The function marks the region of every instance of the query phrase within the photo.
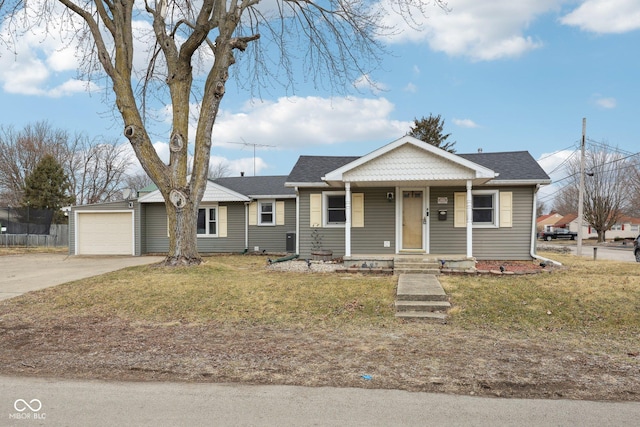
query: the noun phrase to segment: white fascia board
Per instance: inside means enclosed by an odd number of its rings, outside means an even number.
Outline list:
[[[296,195],[295,194],[277,195],[254,195],[250,194],[249,197],[252,199],[295,199]]]
[[[285,187],[291,187],[306,188],[321,187],[325,187],[330,186],[325,182],[320,181],[322,182],[287,182],[285,183]]]
[[[208,179],[205,193],[201,202],[221,202],[242,201],[247,202],[251,200],[249,197],[213,182]],[[164,203],[165,201],[161,193],[158,189],[140,198],[138,203]],[[217,197],[214,199],[207,197],[207,193],[211,191],[217,191],[229,196],[221,197]]]
[[[500,186],[526,186],[543,185],[547,185],[551,184],[552,180],[540,180],[530,179],[528,180],[510,180],[488,181],[483,185]]]
[[[366,163],[391,151],[405,144],[411,144],[432,154],[446,159],[454,163],[475,171],[475,178],[494,178],[498,175],[492,170],[432,145],[410,136],[404,136],[388,144],[337,169],[326,174],[322,179],[326,181],[343,181],[343,174],[348,171]]]

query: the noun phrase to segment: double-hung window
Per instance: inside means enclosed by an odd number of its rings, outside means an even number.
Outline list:
[[[202,236],[216,237],[218,234],[218,207],[211,206],[209,207],[203,207],[199,208],[198,212],[197,223],[197,235]]]
[[[482,193],[480,194],[473,194],[472,199],[473,225],[495,225],[496,199],[496,193]]]
[[[476,228],[512,227],[512,192],[504,192],[500,193],[498,190],[472,190],[472,224]],[[454,227],[466,227],[466,193],[461,192],[454,194]]]
[[[270,200],[268,201],[259,201],[258,205],[258,209],[259,215],[258,214],[259,221],[259,225],[275,225],[275,202]]]
[[[325,204],[325,210],[324,214],[325,218],[325,225],[330,226],[334,225],[337,226],[343,226],[346,222],[346,211],[345,192],[324,192]]]

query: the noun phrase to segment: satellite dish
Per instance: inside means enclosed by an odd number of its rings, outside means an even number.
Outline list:
[[[122,195],[125,200],[130,198],[132,191],[130,188],[126,188],[122,190]]]

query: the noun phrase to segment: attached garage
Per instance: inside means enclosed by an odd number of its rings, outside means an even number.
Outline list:
[[[75,232],[76,240],[75,245],[76,251],[76,255],[135,255],[134,240],[134,213],[130,210],[125,211],[104,211],[100,212],[92,211],[76,211],[75,220]]]

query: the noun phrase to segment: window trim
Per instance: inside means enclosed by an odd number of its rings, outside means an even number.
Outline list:
[[[332,228],[344,228],[346,225],[346,191],[326,191],[322,193],[322,215],[323,227]],[[329,205],[328,201],[330,196],[343,196],[345,199],[345,222],[329,222],[328,218],[329,216]]]
[[[473,228],[499,228],[500,220],[500,201],[499,190],[471,190],[472,198],[472,219],[474,210],[473,201],[473,196],[480,195],[493,195],[492,200],[493,204],[491,209],[493,213],[493,222],[473,222]]]
[[[197,236],[199,238],[209,238],[218,237],[220,229],[219,206],[216,204],[214,205],[210,205],[200,205],[198,208],[198,213],[202,208],[205,212],[205,228],[208,233],[211,222],[210,215],[210,210],[213,209],[215,210],[215,218],[214,222],[216,226],[216,233],[212,234],[207,233],[203,234],[198,233]],[[197,222],[196,227],[197,229]]]
[[[276,226],[276,203],[275,199],[266,199],[264,200],[259,200],[257,204],[257,226]],[[267,204],[271,204],[272,209],[271,213],[272,217],[272,222],[264,222],[262,216],[263,212],[262,211],[262,206]]]

